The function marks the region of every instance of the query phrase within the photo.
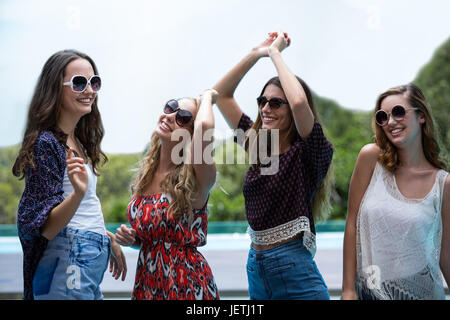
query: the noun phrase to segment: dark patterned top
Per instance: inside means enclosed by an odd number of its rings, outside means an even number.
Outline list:
[[[202,209],[193,210],[192,224],[185,213],[179,220],[169,216],[168,211],[170,201],[168,196],[162,192],[154,195],[133,196],[128,206],[127,215],[129,221],[142,243],[137,264],[134,288],[132,296],[132,300],[212,300],[219,299],[218,290],[210,268],[206,260],[196,247],[206,245],[208,211],[206,203]]]
[[[63,180],[66,164],[64,146],[58,142],[54,135],[49,131],[42,131],[34,143],[34,161],[35,167],[27,169],[25,188],[18,207],[17,228],[23,251],[23,267],[24,287],[23,298],[27,300],[33,300],[33,293],[32,282],[35,270],[47,246],[48,240],[40,234],[40,229],[45,222],[50,211],[64,200],[63,193]]]
[[[244,180],[243,189],[247,219],[251,228],[256,231],[265,230],[281,225],[302,216],[309,217],[311,232],[315,233],[315,227],[312,215],[312,200],[316,191],[325,177],[332,160],[333,147],[323,133],[321,125],[315,121],[312,131],[305,141],[299,136],[288,151],[279,156],[279,171],[273,175],[262,175],[251,166],[247,172]],[[237,128],[246,131],[253,125],[253,121],[243,112]]]

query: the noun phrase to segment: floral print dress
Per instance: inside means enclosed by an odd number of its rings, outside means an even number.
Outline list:
[[[206,245],[207,225],[207,205],[198,210],[194,210],[192,222],[189,221],[187,213],[177,220],[168,216],[168,210],[171,196],[163,193],[151,195],[137,195],[132,197],[127,210],[127,216],[130,223],[141,243],[141,247],[138,258],[134,288],[132,296],[132,300],[147,300],[151,299],[158,300],[208,300],[219,299],[218,290],[208,263],[196,247]]]

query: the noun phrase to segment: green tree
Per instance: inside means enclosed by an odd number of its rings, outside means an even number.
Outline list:
[[[432,58],[419,72],[413,82],[422,90],[431,107],[433,116],[437,124],[441,146],[442,157],[448,162],[449,158],[450,144],[450,115],[449,111],[450,105],[450,38],[448,38],[435,52]]]
[[[108,162],[99,170],[100,176],[98,177],[97,190],[97,194],[101,202],[105,220],[107,222],[123,222],[127,220],[126,215],[126,211],[131,195],[131,188],[130,188],[133,177],[138,167],[139,158],[140,154],[108,154]]]
[[[325,134],[335,149],[333,160],[335,183],[332,195],[333,211],[329,219],[345,219],[347,210],[348,186],[358,154],[362,146],[373,141],[373,134],[371,126],[372,112],[355,111],[344,108],[334,101],[314,94],[314,101],[324,128]],[[210,220],[215,221],[245,220],[245,211],[242,187],[248,164],[226,164],[226,154],[232,152],[235,159],[245,153],[242,148],[238,146],[231,140],[218,142],[215,156],[217,167],[217,176],[216,183],[211,191],[209,202]],[[421,68],[413,82],[421,88],[431,106],[433,115],[436,121],[441,142],[442,156],[448,161],[448,156],[450,149],[450,113],[448,112],[450,104],[450,38],[435,51],[431,60]],[[101,201],[106,222],[126,222],[126,210],[131,195],[130,186],[142,154],[108,154],[109,160],[99,171],[97,193]],[[24,180],[19,180],[12,175],[11,169],[19,150],[19,145],[8,147],[0,148],[0,223],[16,223],[17,208],[24,186]]]

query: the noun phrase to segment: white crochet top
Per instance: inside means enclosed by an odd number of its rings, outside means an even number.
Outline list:
[[[439,264],[442,235],[442,227],[441,212],[443,188],[448,172],[441,170],[437,173],[435,182],[430,192],[422,199],[412,199],[404,197],[399,190],[394,175],[377,162],[370,183],[362,200],[357,217],[357,233],[356,242],[357,264],[356,288],[359,299],[387,299],[391,300],[410,299],[445,299],[442,277]]]

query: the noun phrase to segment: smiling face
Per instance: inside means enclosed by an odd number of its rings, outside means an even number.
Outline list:
[[[292,121],[292,116],[291,111],[288,104],[281,105],[279,109],[271,108],[267,102],[264,106],[259,106],[259,112],[262,122],[262,129],[280,129],[280,134],[286,133],[289,128]],[[265,89],[262,95],[268,100],[272,98],[279,98],[287,102],[286,97],[282,89],[275,85],[269,84]]]
[[[417,139],[421,139],[421,127],[425,120],[424,116],[422,114],[410,109],[414,108],[410,104],[407,97],[403,94],[397,94],[393,95],[390,95],[384,98],[379,108],[390,114],[394,106],[399,105],[403,106],[407,110],[403,119],[398,121],[391,115],[387,124],[382,127],[383,132],[392,144],[397,147],[406,147],[412,143],[417,142]]]
[[[85,91],[81,93],[73,92],[70,86],[64,86],[63,91],[63,98],[62,111],[69,113],[75,117],[80,117],[91,112],[92,105],[97,95],[92,89],[90,85],[88,85]],[[80,58],[72,61],[66,66],[65,73],[63,80],[65,82],[69,82],[74,75],[82,75],[89,79],[95,74],[92,66],[87,59]]]
[[[184,98],[177,101],[180,109],[186,110],[192,112],[193,116],[192,120],[187,124],[183,126],[178,125],[176,121],[176,116],[178,112],[168,113],[170,114],[163,113],[160,115],[155,132],[160,138],[166,138],[170,139],[172,132],[178,129],[184,129],[188,130],[191,135],[193,132],[193,124],[197,111],[197,107],[196,102],[192,99]]]

